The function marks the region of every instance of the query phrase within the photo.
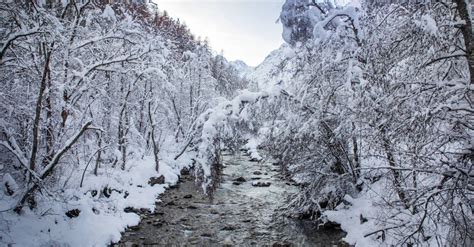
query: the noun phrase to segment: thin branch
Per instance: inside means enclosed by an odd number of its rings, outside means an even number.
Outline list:
[[[441,57],[434,59],[429,62],[425,63],[422,67],[424,68],[425,67],[431,66],[430,65],[440,61],[452,58],[463,57],[467,57],[467,55],[465,54],[455,54],[453,55],[452,55]]]
[[[79,132],[75,135],[68,141],[66,143],[63,148],[60,149],[57,153],[52,159],[50,163],[46,166],[40,174],[40,177],[43,179],[47,177],[57,165],[62,156],[71,148],[84,133],[85,131],[89,129],[89,126],[93,123],[90,121],[85,124],[82,127]]]
[[[12,43],[14,41],[19,38],[28,36],[40,33],[42,33],[42,32],[37,30],[33,30],[29,32],[16,34],[16,36],[9,38],[5,43],[0,51],[0,64],[2,64],[3,58],[7,50]]]

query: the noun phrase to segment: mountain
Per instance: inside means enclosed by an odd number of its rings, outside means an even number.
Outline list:
[[[265,59],[262,63],[250,71],[247,75],[247,79],[254,82],[258,82],[258,88],[260,88],[279,83],[283,83],[288,84],[291,78],[296,74],[297,68],[295,64],[296,52],[288,45],[284,43],[281,47],[271,52]]]
[[[254,68],[250,66],[247,65],[244,61],[240,60],[237,60],[229,62],[230,65],[234,67],[237,71],[240,77],[245,77],[250,73],[252,72]]]

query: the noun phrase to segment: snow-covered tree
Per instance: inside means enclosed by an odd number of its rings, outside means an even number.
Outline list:
[[[240,79],[234,79],[235,73],[229,69],[227,64],[222,68],[210,68],[215,56],[206,44],[195,39],[185,25],[141,1],[5,1],[0,3],[1,21],[0,79],[2,83],[0,128],[1,162],[14,161],[4,169],[18,182],[19,188],[13,199],[17,213],[27,204],[32,208],[36,206],[38,191],[59,190],[60,186],[81,177],[81,187],[87,170],[96,176],[104,176],[104,170],[114,169],[128,171],[131,160],[151,155],[155,163],[155,169],[159,170],[161,145],[165,139],[172,137],[178,142],[177,146],[184,146],[192,124],[217,96],[225,96],[236,87],[242,87]],[[214,72],[231,79],[217,87]],[[43,193],[40,201],[52,195]],[[84,170],[82,175],[78,170]]]
[[[360,6],[329,9],[315,25],[312,40],[298,50],[291,63],[300,67],[288,89],[294,98],[312,114],[288,117],[279,128],[281,140],[274,143],[277,155],[299,181],[308,185],[292,200],[290,206],[299,213],[319,216],[324,209],[333,209],[344,201],[344,196],[360,196],[356,189],[385,187],[380,197],[371,198],[380,206],[380,217],[376,221],[382,230],[373,233],[389,235],[391,243],[421,244],[431,241],[454,244],[468,244],[472,236],[472,225],[461,220],[471,217],[469,197],[472,193],[468,180],[472,164],[472,111],[471,67],[466,59],[471,57],[469,24],[465,2],[433,2],[413,3],[405,1],[394,1],[373,5],[369,1]]]

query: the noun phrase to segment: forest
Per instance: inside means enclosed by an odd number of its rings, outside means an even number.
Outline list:
[[[156,210],[159,196],[181,183],[184,171],[190,171],[196,188],[209,198],[218,197],[229,166],[225,154],[245,152],[256,165],[270,162],[279,169],[281,179],[296,184],[296,191],[281,201],[280,217],[308,220],[322,228],[337,225],[345,234],[341,246],[472,246],[474,242],[474,78],[474,39],[470,0],[413,1],[409,0],[374,1],[284,0],[279,18],[284,44],[256,67],[237,66],[215,51],[207,39],[195,36],[187,26],[151,1],[71,0],[0,0],[0,245],[27,246],[102,246],[119,243],[125,231],[143,221],[142,209]],[[230,246],[247,246],[247,242],[235,242]],[[304,243],[290,243],[289,246],[312,246]]]

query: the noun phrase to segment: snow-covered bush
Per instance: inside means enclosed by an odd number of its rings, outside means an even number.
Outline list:
[[[349,234],[350,243],[410,244],[471,245],[473,232],[472,217],[472,161],[473,110],[472,99],[472,66],[465,57],[472,59],[471,45],[468,37],[472,37],[466,2],[456,1],[411,3],[410,1],[391,1],[373,6],[361,0],[361,4],[338,7],[325,11],[318,22],[313,25],[314,31],[310,41],[296,47],[293,55],[282,57],[284,68],[277,68],[289,74],[273,78],[288,80],[282,82],[292,99],[290,104],[282,104],[278,124],[274,126],[275,137],[269,138],[264,146],[272,147],[270,153],[286,166],[293,178],[304,185],[301,193],[291,200],[291,209],[303,214],[328,216],[323,209],[338,209],[330,214],[332,219],[338,221]],[[292,12],[282,8],[286,20],[297,18],[306,12]],[[358,209],[369,200],[374,210],[370,212]],[[365,232],[350,224],[353,220],[368,227]],[[313,1],[304,8],[314,8],[318,1]],[[293,6],[296,1],[287,1],[286,6]],[[273,60],[274,67],[283,65]],[[355,198],[352,205],[346,198]],[[287,23],[282,22],[288,33]],[[354,215],[361,211],[365,215]],[[272,65],[262,65],[262,69]],[[293,40],[286,39],[291,45]]]

